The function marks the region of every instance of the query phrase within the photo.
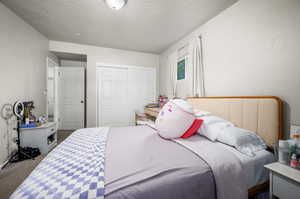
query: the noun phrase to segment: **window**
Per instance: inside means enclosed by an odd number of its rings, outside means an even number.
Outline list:
[[[177,58],[178,62],[177,60],[177,80],[184,80],[186,75],[185,72],[186,74],[186,69],[188,54],[188,44],[186,44],[186,45],[179,49],[177,53],[178,53]]]
[[[185,79],[185,66],[186,60],[184,59],[182,60],[177,62],[177,80],[181,80]]]

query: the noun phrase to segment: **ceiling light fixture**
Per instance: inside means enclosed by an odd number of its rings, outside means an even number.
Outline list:
[[[126,4],[128,0],[104,0],[106,3],[111,9],[118,10],[124,7]]]

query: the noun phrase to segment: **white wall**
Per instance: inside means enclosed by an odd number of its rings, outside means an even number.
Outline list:
[[[46,98],[43,92],[46,87],[46,59],[48,51],[48,40],[12,12],[1,3],[0,4],[0,22],[1,26],[0,31],[0,58],[1,62],[0,67],[0,104],[1,108],[4,103],[13,103],[17,100],[34,100],[36,108],[36,115],[38,116],[45,113],[46,109]],[[8,138],[4,138],[7,129],[5,121],[0,117],[0,165],[7,159],[6,140]],[[14,124],[11,124],[9,128],[10,134],[15,133],[12,130]]]
[[[143,53],[132,51],[123,50],[107,48],[70,43],[55,41],[50,41],[49,48],[50,51],[71,53],[78,54],[82,54],[87,55],[87,110],[87,127],[95,127],[97,122],[96,121],[97,109],[96,111],[97,99],[96,76],[96,64],[99,63],[115,64],[124,65],[129,65],[151,67],[159,67],[159,56],[154,54]]]
[[[167,55],[191,40],[194,36],[202,35],[203,40],[205,83],[207,96],[228,96],[251,95],[275,95],[280,97],[286,101],[285,111],[287,112],[285,120],[288,120],[290,114],[292,123],[300,125],[300,65],[300,4],[300,0],[241,0],[232,6],[165,51],[160,57],[160,92],[163,94],[169,94],[170,83],[164,79],[168,74],[168,68],[165,64]]]

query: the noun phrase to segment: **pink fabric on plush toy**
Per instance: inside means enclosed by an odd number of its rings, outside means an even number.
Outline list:
[[[160,136],[167,139],[172,139],[181,137],[192,125],[194,122],[196,118],[194,114],[192,106],[185,101],[180,99],[170,100],[167,104],[166,103],[160,112],[155,122],[156,128]]]

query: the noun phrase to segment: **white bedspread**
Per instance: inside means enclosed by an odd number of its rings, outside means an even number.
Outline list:
[[[248,199],[248,193],[246,177],[245,173],[243,173],[243,166],[240,160],[230,151],[226,150],[221,146],[214,143],[199,135],[195,135],[187,139],[179,139],[173,140],[182,145],[190,150],[196,154],[201,158],[206,161],[211,168],[214,175],[215,179],[217,194],[218,199]]]
[[[246,175],[247,185],[248,189],[249,189],[257,185],[267,182],[269,179],[269,171],[263,166],[270,163],[275,162],[275,158],[273,154],[271,152],[264,150],[259,151],[255,152],[255,156],[251,157],[241,153],[234,148],[225,144],[217,142],[216,145],[218,145],[226,150],[228,150],[238,157],[238,159],[242,162],[245,175]]]

